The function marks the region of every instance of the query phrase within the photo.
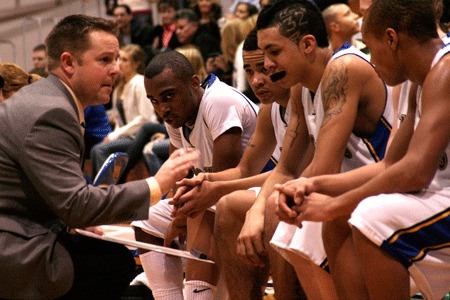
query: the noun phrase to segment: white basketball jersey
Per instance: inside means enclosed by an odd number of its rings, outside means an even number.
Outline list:
[[[443,154],[439,163],[438,169],[432,181],[429,186],[429,189],[435,190],[440,189],[450,189],[450,168],[448,162],[450,155],[450,145],[449,143]],[[448,55],[450,51],[450,44],[445,44],[441,49],[435,56],[430,67],[433,68],[443,56]],[[422,90],[420,85],[418,90],[417,107],[415,123],[415,129],[420,121],[422,106]],[[447,125],[443,124],[443,126],[449,126]]]
[[[272,123],[277,144],[272,156],[278,163],[281,154],[283,142],[287,127],[289,123],[291,116],[292,109],[289,101],[287,107],[283,108],[279,103],[273,102],[271,109],[271,119]]]
[[[383,114],[380,118],[374,133],[371,138],[363,138],[356,136],[353,132],[350,136],[342,164],[341,172],[345,172],[380,160],[384,157],[393,119],[392,92],[392,88],[386,86],[386,99],[385,108]],[[316,144],[318,136],[324,117],[324,111],[321,92],[321,82],[315,95],[313,103],[310,102],[311,97],[309,92],[305,87],[301,97],[304,104],[305,114],[308,123],[308,130],[313,137]],[[356,55],[370,64],[368,56],[347,43],[334,53],[330,60],[331,61],[345,55]]]
[[[196,121],[192,129],[185,126],[176,129],[166,125],[170,138],[172,144],[177,148],[194,148],[199,150],[201,154],[199,159],[194,165],[195,173],[212,171],[213,153],[213,144],[215,139],[222,134],[233,127],[239,127],[242,131],[242,152],[255,129],[258,107],[245,96],[234,88],[220,81],[214,74],[210,74],[202,85],[205,89],[199,108]]]

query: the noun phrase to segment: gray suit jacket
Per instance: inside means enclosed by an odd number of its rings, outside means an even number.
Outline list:
[[[76,105],[69,92],[56,76],[50,76],[22,89],[8,100],[0,103],[0,276],[0,298],[53,298],[63,295],[70,289],[73,279],[73,266],[70,257],[65,249],[58,241],[59,224],[75,228],[148,218],[149,189],[145,180],[100,189],[87,184],[83,176],[81,166],[84,147]]]

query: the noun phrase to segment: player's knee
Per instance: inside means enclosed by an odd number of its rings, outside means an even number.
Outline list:
[[[225,196],[224,196],[218,201],[216,205],[215,222],[215,230],[221,232],[226,225],[227,223],[227,217],[230,214],[228,202],[228,195],[227,195]]]

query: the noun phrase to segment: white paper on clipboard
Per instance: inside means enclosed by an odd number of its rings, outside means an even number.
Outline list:
[[[85,236],[102,240],[121,244],[125,245],[157,252],[165,254],[194,260],[214,264],[214,261],[199,258],[191,254],[190,252],[161,246],[151,244],[137,241],[133,239],[129,239],[120,237],[110,234],[105,233],[104,235],[99,235],[92,232],[79,229],[75,229],[76,232]]]

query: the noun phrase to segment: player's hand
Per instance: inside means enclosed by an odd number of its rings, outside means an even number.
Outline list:
[[[279,217],[280,221],[282,221],[291,224],[296,224],[296,219],[298,216],[298,212],[291,208],[295,206],[294,200],[295,190],[294,188],[278,184],[276,183],[275,188],[279,193],[277,199],[277,204],[275,213]]]
[[[177,182],[176,183],[177,186],[185,186],[194,187],[199,185],[205,180],[207,180],[207,174],[205,173],[199,173],[198,175],[193,178],[185,178]]]
[[[332,220],[339,216],[338,213],[338,209],[335,209],[333,205],[335,200],[335,198],[325,195],[317,193],[312,193],[304,197],[304,201],[299,205],[294,208],[298,213],[298,218],[297,216],[296,221],[297,227],[303,221],[327,222]]]
[[[173,217],[182,216],[193,218],[197,216],[202,212],[206,210],[213,205],[219,200],[221,195],[217,194],[215,187],[215,182],[203,181],[200,185],[196,186],[176,199],[169,202],[169,204],[174,204],[177,208],[173,210],[172,215]]]
[[[178,237],[179,239],[179,243],[182,244],[186,241],[187,231],[186,219],[184,218],[175,218],[171,223],[168,228],[165,235],[164,242],[164,246],[169,248],[175,238]]]
[[[280,192],[280,196],[278,200],[277,214],[282,221],[292,224],[296,224],[298,222],[294,220],[298,217],[299,212],[297,210],[298,207],[301,206],[306,196],[310,194],[315,191],[314,186],[311,180],[303,177],[289,181],[281,185],[276,185],[274,188]]]
[[[182,203],[178,203],[181,196],[185,194],[193,188],[199,185],[205,180],[206,180],[206,176],[205,173],[201,173],[199,174],[193,178],[184,178],[181,180],[176,182],[177,188],[176,192],[172,199],[170,204],[177,205],[181,204]]]
[[[199,151],[192,149],[179,149],[174,151],[170,157],[166,160],[157,173],[154,177],[157,181],[160,187],[163,194],[167,193],[174,184],[177,181],[181,179],[187,175],[193,164],[199,157]]]
[[[240,258],[245,262],[249,264],[261,267],[265,267],[264,259],[267,255],[267,251],[264,245],[263,239],[264,237],[264,214],[251,208],[246,214],[245,222],[238,237],[237,242],[237,253]]]

